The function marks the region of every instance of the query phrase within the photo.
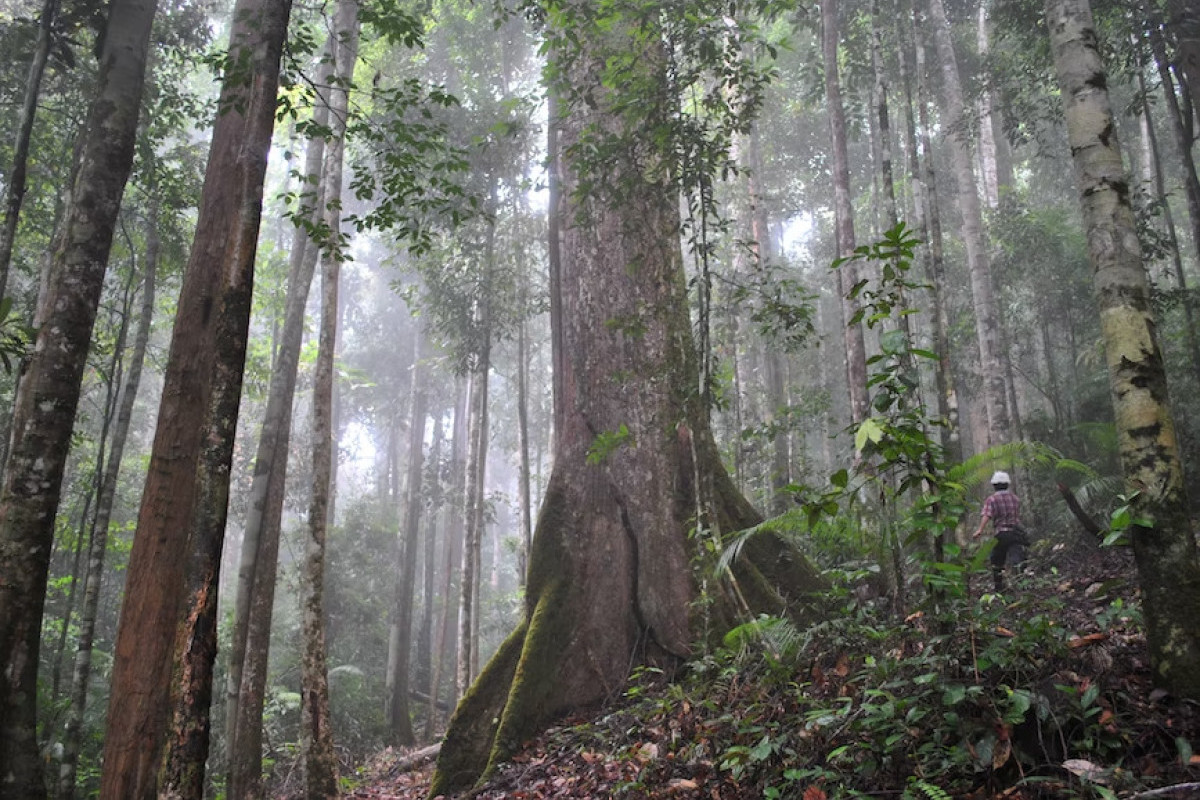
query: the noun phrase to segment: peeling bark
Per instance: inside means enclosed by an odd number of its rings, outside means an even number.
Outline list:
[[[1151,525],[1131,527],[1130,534],[1141,587],[1152,670],[1157,683],[1185,698],[1200,699],[1200,568],[1200,560],[1191,527],[1178,447],[1168,403],[1165,372],[1129,197],[1129,180],[1124,168],[1106,87],[1106,78],[1088,0],[1046,0],[1046,14],[1058,74],[1091,261],[1114,406],[1119,450],[1128,491],[1137,492],[1136,509]]]

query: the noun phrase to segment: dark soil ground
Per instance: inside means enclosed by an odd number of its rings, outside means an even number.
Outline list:
[[[478,798],[671,798],[831,800],[836,797],[1012,799],[1055,798],[1200,799],[1200,705],[1178,701],[1153,687],[1137,609],[1133,563],[1126,552],[1060,545],[1037,553],[1003,598],[978,601],[991,576],[972,576],[977,606],[995,615],[972,618],[960,604],[950,630],[919,611],[889,617],[892,627],[834,628],[808,643],[788,665],[748,656],[711,661],[674,682],[643,678],[634,689],[593,714],[565,720],[533,740],[472,796]],[[369,800],[425,800],[433,764],[410,765],[409,752],[385,751],[362,766],[344,796]],[[862,630],[878,632],[878,642],[862,645]],[[1027,712],[1017,704],[1021,697],[1032,698]],[[959,654],[934,660],[934,652]]]

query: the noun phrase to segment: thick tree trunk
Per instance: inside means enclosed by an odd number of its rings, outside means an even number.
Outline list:
[[[415,742],[409,704],[413,608],[423,492],[425,419],[427,412],[426,374],[422,363],[424,358],[423,333],[417,331],[410,390],[411,412],[404,511],[397,552],[398,557],[389,643],[387,686],[389,726],[394,745],[410,746]]]
[[[150,29],[155,10],[154,0],[114,0],[101,58],[97,92],[90,109],[71,201],[64,219],[45,296],[45,306],[53,312],[53,323],[40,326],[29,364],[17,390],[13,412],[13,442],[0,493],[0,787],[8,796],[34,799],[46,796],[36,736],[36,699],[41,627],[55,520],[83,374],[119,208],[132,163],[140,101],[144,82]]]
[[[33,127],[42,80],[50,51],[53,26],[59,10],[59,0],[44,0],[39,18],[38,32],[26,79],[24,96],[17,120],[16,137],[12,143],[13,153],[12,165],[7,177],[4,196],[4,216],[0,228],[0,297],[5,296],[17,228],[26,188],[29,151]]]
[[[958,204],[962,217],[962,234],[969,272],[987,416],[988,447],[1005,443],[1010,439],[1005,374],[990,262],[987,255],[981,208],[973,170],[970,141],[970,127],[964,103],[961,81],[949,25],[942,0],[928,0],[931,28],[942,70],[943,125],[950,131],[945,140],[950,151],[957,187]]]
[[[100,591],[108,541],[108,529],[116,496],[118,476],[142,373],[153,319],[160,246],[157,209],[153,207],[146,222],[146,249],[142,290],[142,305],[120,399],[96,514],[92,526],[88,568],[80,617],[80,627],[70,692],[70,706],[64,727],[63,751],[58,780],[58,800],[73,800],[84,713],[91,674],[91,664]]]
[[[259,594],[266,591],[272,599],[278,566],[265,558],[268,552],[278,553],[292,414],[300,352],[304,335],[306,306],[319,253],[318,244],[311,242],[305,225],[296,224],[292,234],[284,324],[273,366],[267,401],[257,447],[237,579],[233,629],[226,685],[226,747],[230,793],[234,797],[245,797],[261,779],[261,714],[242,715],[242,699],[261,708],[265,684],[244,679],[248,673],[264,679],[269,636],[249,650],[251,618]],[[326,139],[314,135],[307,143],[298,217],[315,230],[323,217],[325,185],[321,181]],[[334,84],[336,44],[332,39],[325,46],[326,79],[319,88],[313,114],[313,126],[324,129],[329,123],[328,86]],[[263,659],[263,666],[246,671],[246,659]],[[270,615],[272,603],[267,602],[264,609]],[[243,734],[255,741],[242,743]]]
[[[821,0],[823,56],[825,75],[825,94],[829,119],[833,157],[833,179],[837,252],[838,259],[849,257],[856,247],[848,161],[846,127],[838,69],[838,25],[836,0]],[[856,262],[846,262],[837,271],[837,284],[845,325],[843,332],[851,422],[856,425],[864,420],[868,413],[867,377],[865,347],[862,326],[855,318],[859,307],[858,301],[849,295],[859,280]]]
[[[676,110],[666,91],[658,107],[638,103],[636,120],[622,120],[600,78],[605,64],[631,65],[640,80],[662,81],[663,60],[652,31],[640,38],[617,26],[604,33],[579,29],[581,52],[553,52],[565,74],[557,92],[576,91],[562,115],[562,142],[570,167],[565,176],[561,294],[562,421],[552,474],[534,535],[524,621],[500,648],[459,705],[444,739],[431,795],[468,786],[547,721],[570,709],[588,706],[620,691],[632,666],[648,662],[670,665],[688,657],[701,625],[693,604],[699,589],[691,568],[696,544],[688,540],[699,504],[717,531],[741,529],[761,519],[733,487],[720,462],[697,391],[699,368],[691,334],[679,240],[680,220],[676,193],[664,175],[664,154],[650,150],[640,136],[636,162],[628,149],[620,159],[605,162],[603,177],[578,159],[591,148],[627,143],[647,125],[659,124]],[[764,589],[768,582],[788,587],[792,599],[822,582],[801,557],[776,548],[776,539],[751,538],[748,557],[760,556],[771,571],[741,584],[757,590],[750,601],[759,609],[784,610],[780,597]],[[713,489],[707,497],[696,494],[706,484]]]
[[[127,575],[127,593],[117,636],[101,796],[115,800],[151,797],[157,793],[162,750],[174,701],[174,733],[163,774],[163,792],[173,796],[201,796],[208,745],[208,708],[216,643],[216,591],[228,492],[228,480],[245,354],[264,177],[273,128],[280,59],[290,8],[289,0],[238,2],[229,48],[234,59],[249,52],[248,71],[225,81],[214,131],[198,222],[175,323],[153,449]]]
[[[1087,236],[1110,378],[1122,465],[1129,491],[1137,493],[1136,508],[1149,525],[1133,525],[1130,534],[1141,586],[1152,669],[1157,683],[1182,697],[1200,700],[1200,604],[1200,559],[1191,527],[1178,448],[1168,404],[1165,373],[1129,198],[1129,189],[1106,87],[1107,81],[1087,0],[1046,0],[1046,10]]]

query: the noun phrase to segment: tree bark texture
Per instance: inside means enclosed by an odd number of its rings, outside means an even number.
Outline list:
[[[1200,7],[1192,0],[1168,0],[1171,30],[1176,44],[1176,66],[1181,73],[1190,99],[1190,106],[1194,115],[1200,115]]]
[[[73,800],[84,713],[90,676],[96,620],[108,540],[108,529],[116,496],[119,471],[142,373],[153,320],[156,292],[156,276],[159,260],[158,214],[155,208],[146,222],[146,249],[142,287],[142,305],[120,399],[95,517],[93,521],[88,565],[70,693],[70,702],[63,733],[63,751],[58,780],[58,800]]]
[[[114,0],[100,63],[97,92],[90,107],[71,201],[62,223],[44,301],[52,316],[39,329],[31,357],[14,401],[11,450],[0,493],[0,797],[38,798],[47,796],[36,738],[36,697],[41,627],[56,514],[87,356],[121,199],[132,165],[140,101],[144,84],[150,30],[155,11],[154,0]]]
[[[303,647],[301,669],[302,690],[300,744],[304,797],[308,800],[328,800],[338,795],[338,767],[332,741],[324,618],[324,573],[326,538],[332,515],[334,444],[334,360],[338,336],[340,267],[343,256],[340,246],[344,135],[330,141],[322,180],[326,187],[326,223],[335,243],[322,256],[321,319],[313,391],[312,434],[313,448],[312,486],[301,591]],[[338,40],[336,63],[351,67],[357,60],[359,29],[355,0],[339,0],[333,29]],[[347,83],[333,92],[331,118],[344,120],[348,106]]]
[[[833,179],[837,252],[838,258],[850,257],[856,247],[853,206],[851,196],[845,115],[842,101],[838,65],[838,21],[836,0],[821,0],[821,7],[825,94],[829,119],[833,157]],[[845,323],[843,331],[851,422],[856,425],[864,420],[868,413],[867,372],[864,338],[861,324],[855,319],[859,306],[857,300],[849,296],[859,279],[858,269],[855,262],[847,262],[837,270],[837,285]]]
[[[402,746],[411,746],[415,740],[409,704],[413,619],[423,489],[425,424],[427,411],[426,374],[422,361],[425,357],[422,333],[417,332],[411,379],[411,411],[404,510],[397,551],[398,559],[395,581],[389,649],[387,684],[388,694],[388,720],[393,743]]]
[[[640,80],[664,86],[664,58],[651,31],[632,32],[618,25],[602,33],[593,26],[579,30],[578,50],[551,35],[553,57],[563,71],[561,141],[565,157],[561,289],[563,419],[552,472],[533,541],[524,620],[498,650],[458,706],[441,749],[431,795],[468,787],[535,730],[569,709],[585,707],[621,691],[632,665],[650,662],[668,666],[688,657],[702,625],[693,603],[699,593],[692,566],[696,546],[687,536],[697,522],[698,486],[711,485],[713,494],[701,499],[717,529],[731,532],[761,519],[734,488],[719,459],[698,390],[699,365],[692,341],[680,247],[680,221],[676,190],[663,173],[667,162],[636,133],[673,112],[671,93],[664,91],[651,108],[639,103],[636,120],[625,120],[600,78],[607,62],[627,65]],[[770,571],[741,582],[759,591],[750,601],[757,608],[783,611],[786,599],[763,588],[769,583],[787,587],[787,600],[822,583],[807,562],[772,538],[755,538],[749,548]],[[600,142],[621,154],[602,166],[586,164],[581,155]]]
[[[17,228],[26,188],[29,151],[33,127],[42,80],[50,51],[53,26],[59,10],[59,0],[44,0],[39,18],[38,33],[26,78],[25,91],[17,122],[16,136],[13,142],[13,162],[6,181],[4,201],[4,216],[0,228],[0,297],[5,296]]]
[[[1085,225],[1109,373],[1122,466],[1128,491],[1137,492],[1136,509],[1152,524],[1131,526],[1130,534],[1142,590],[1152,670],[1157,683],[1183,697],[1200,699],[1200,596],[1200,562],[1191,529],[1176,436],[1168,405],[1166,378],[1129,198],[1130,186],[1124,167],[1107,91],[1107,78],[1087,0],[1046,0],[1046,14],[1065,111],[1069,139]]]
[[[952,42],[950,28],[942,0],[928,0],[929,19],[938,57],[942,65],[942,94],[945,126],[950,130],[945,140],[950,152],[957,188],[958,203],[962,219],[962,236],[966,253],[984,389],[983,393],[987,416],[988,446],[1006,443],[1010,438],[1005,377],[991,267],[987,253],[982,214],[972,163],[969,120],[966,112],[958,65]]]
[[[305,325],[305,311],[319,252],[304,225],[295,225],[292,237],[284,324],[274,364],[256,455],[238,572],[229,668],[226,685],[226,748],[229,770],[228,785],[233,798],[260,794],[261,766],[261,711],[269,637],[256,640],[255,648],[249,648],[252,613],[256,606],[270,617],[277,571],[278,538],[280,534],[294,396]],[[325,138],[316,135],[308,139],[298,213],[315,230],[323,218],[325,188],[321,179],[325,153]],[[326,79],[318,86],[313,125],[322,129],[329,125],[329,100],[327,87],[335,73],[336,43],[331,37],[325,48]],[[243,714],[242,701],[258,707],[258,713]],[[246,660],[261,660],[263,664],[247,669]],[[259,605],[257,598],[264,592],[272,599]]]
[[[280,60],[291,0],[242,0],[235,7],[229,54],[247,69],[228,76],[222,88],[193,245],[185,273],[167,366],[154,443],[127,575],[127,590],[117,636],[100,796],[117,800],[154,797],[159,789],[160,758],[174,717],[169,763],[163,771],[163,791],[169,796],[200,796],[208,744],[208,709],[216,644],[216,589],[226,510],[229,473],[245,355],[263,185],[273,128]]]

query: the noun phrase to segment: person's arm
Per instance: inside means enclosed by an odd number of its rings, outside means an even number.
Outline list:
[[[985,527],[991,518],[992,507],[990,496],[985,502],[981,511],[981,516],[979,526],[973,534],[971,538],[979,538],[982,534]]]

